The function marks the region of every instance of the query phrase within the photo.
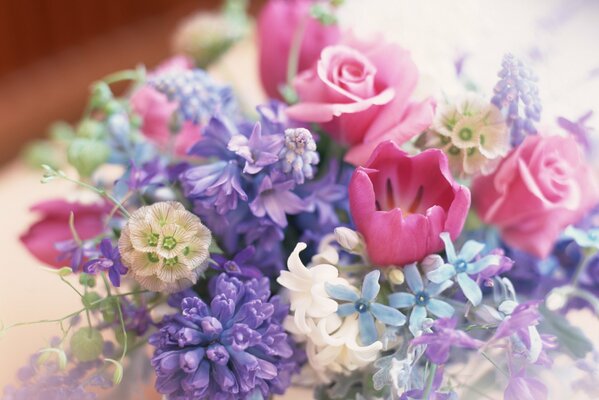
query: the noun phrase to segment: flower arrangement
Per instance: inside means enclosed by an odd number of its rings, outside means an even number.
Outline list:
[[[93,399],[105,389],[122,394],[143,383],[136,370],[149,370],[157,392],[169,399],[265,399],[284,394],[291,384],[311,386],[318,399],[452,399],[471,392],[478,398],[545,399],[549,394],[543,376],[557,354],[566,354],[588,375],[574,384],[592,391],[592,342],[564,316],[568,309],[585,308],[599,314],[599,241],[596,212],[599,201],[599,179],[588,158],[591,141],[583,124],[560,118],[561,133],[545,128],[536,76],[523,60],[509,53],[498,68],[499,83],[473,91],[464,87],[457,97],[416,96],[420,70],[409,50],[382,37],[367,40],[337,24],[344,1],[270,0],[258,18],[259,59],[262,85],[271,99],[252,112],[242,108],[233,89],[197,66],[208,67],[249,30],[242,1],[230,0],[221,14],[203,15],[187,23],[177,38],[178,48],[189,53],[169,59],[150,72],[142,68],[113,74],[94,84],[84,116],[75,126],[58,125],[46,150],[62,152],[63,163],[44,163],[43,183],[64,179],[77,187],[78,200],[54,199],[33,206],[40,218],[21,238],[26,248],[81,297],[83,308],[55,321],[62,333],[18,372],[22,386],[6,388],[3,399]],[[113,93],[112,84],[125,80],[131,84],[124,94]],[[22,324],[4,325],[3,332]]]

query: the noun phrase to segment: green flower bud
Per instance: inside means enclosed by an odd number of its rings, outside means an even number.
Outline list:
[[[79,173],[82,177],[88,177],[101,165],[106,162],[110,154],[110,149],[105,143],[98,140],[83,138],[74,139],[69,146],[67,154],[69,163],[76,168]]]
[[[90,101],[93,108],[103,108],[106,103],[113,99],[113,95],[109,85],[104,82],[97,82],[92,88],[92,93]]]
[[[118,100],[113,99],[108,102],[107,102],[103,108],[104,112],[108,115],[114,114],[115,113],[124,111],[124,107],[123,106]]]
[[[85,293],[82,297],[82,302],[85,307],[90,310],[95,310],[99,308],[101,304],[100,300],[103,298],[97,293],[95,292],[87,292],[89,293]]]
[[[75,332],[71,338],[70,343],[71,350],[73,354],[79,361],[84,362],[92,361],[96,359],[101,355],[104,341],[100,331],[94,328],[84,327]]]
[[[94,288],[96,284],[96,280],[94,276],[90,274],[85,273],[81,273],[79,276],[79,281],[81,285],[86,286],[90,288]]]
[[[64,121],[57,121],[50,126],[49,131],[49,135],[51,139],[56,141],[63,142],[68,142],[72,140],[75,135],[73,127],[68,123]]]
[[[77,128],[77,136],[84,138],[95,139],[99,139],[105,136],[105,128],[101,122],[91,119],[85,119],[80,122]]]

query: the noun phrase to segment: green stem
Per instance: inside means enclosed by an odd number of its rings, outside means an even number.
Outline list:
[[[500,372],[505,376],[508,378],[511,376],[507,373],[493,360],[484,352],[480,352],[481,355],[486,359]]]
[[[576,287],[580,278],[580,277],[589,264],[593,257],[591,257],[595,254],[594,251],[591,255],[587,254],[585,258],[577,267],[577,268],[573,274],[571,286]]]
[[[74,179],[69,177],[63,173],[60,173],[58,176],[70,182],[92,191],[105,198],[111,202],[120,210],[122,214],[128,218],[131,217],[129,213],[121,203],[113,196],[104,189],[97,188],[84,182]]]
[[[125,325],[124,320],[120,298],[117,298],[118,311],[120,320],[121,327],[123,335],[123,351],[120,359],[121,363],[125,357],[127,353],[128,339],[128,337]]]
[[[429,371],[428,374],[425,388],[423,394],[422,399],[425,400],[429,400],[432,389],[433,383],[436,373],[437,368],[437,364],[432,364],[432,366]]]
[[[73,285],[62,276],[60,276],[60,279],[70,287],[74,291],[81,297],[83,297],[83,294]]]
[[[118,82],[125,80],[131,80],[136,81],[140,79],[142,74],[137,70],[125,70],[110,74],[103,78],[102,81],[109,85]]]

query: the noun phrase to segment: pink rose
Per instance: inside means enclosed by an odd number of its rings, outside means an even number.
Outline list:
[[[375,265],[383,267],[392,265],[401,266],[417,261],[444,248],[444,244],[440,238],[441,232],[449,232],[452,239],[456,238],[462,230],[470,205],[470,193],[467,188],[456,183],[449,172],[447,158],[442,151],[435,149],[427,150],[413,157],[402,151],[393,141],[385,141],[378,146],[364,167],[358,167],[353,174],[349,186],[350,211],[358,230],[365,238],[369,258]]]
[[[142,120],[141,130],[144,136],[160,146],[166,146],[172,133],[169,128],[171,117],[178,105],[174,102],[169,102],[165,95],[157,91],[149,85],[145,84],[134,93],[131,97],[130,102],[133,112],[139,115]],[[175,153],[179,155],[185,155],[190,147],[200,139],[200,127],[188,121],[185,121],[175,140]],[[191,69],[193,65],[191,59],[184,56],[176,56],[167,60],[158,66],[149,76],[154,76],[168,71],[187,70]]]
[[[576,222],[588,211],[599,202],[599,185],[589,166],[585,162],[581,150],[574,137],[546,136],[527,136],[522,144],[511,152],[502,162],[493,174],[476,179],[473,184],[474,205],[482,220],[499,228],[503,240],[509,245],[544,259],[549,254],[556,240],[565,227]]]
[[[278,87],[286,83],[288,60],[289,53],[293,39],[301,24],[306,24],[299,56],[298,71],[302,71],[312,66],[318,58],[323,48],[338,41],[339,31],[337,25],[325,26],[310,16],[310,8],[313,3],[313,0],[270,0],[261,11],[258,21],[259,63],[260,76],[264,89],[270,98],[282,99]]]
[[[288,109],[288,114],[291,118],[305,122],[325,123],[324,128],[336,140],[348,146],[349,150],[345,158],[350,164],[363,165],[377,145],[383,141],[390,140],[400,145],[429,127],[433,117],[433,100],[421,102],[410,101],[410,97],[416,86],[418,79],[418,71],[408,52],[397,45],[378,40],[373,42],[361,42],[350,36],[343,40],[343,44],[325,48],[315,66],[299,75],[294,83],[301,102]]]
[[[82,240],[93,238],[103,232],[104,228],[103,219],[112,208],[107,205],[73,203],[60,199],[41,202],[32,207],[31,211],[41,213],[41,218],[31,226],[27,232],[20,237],[21,242],[26,246],[30,253],[43,263],[57,267],[61,267],[65,264],[57,261],[59,253],[54,244],[73,238],[69,225],[69,218],[72,211],[75,216],[75,229]]]

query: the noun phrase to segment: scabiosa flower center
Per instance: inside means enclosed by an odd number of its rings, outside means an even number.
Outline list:
[[[464,127],[466,128],[462,128],[459,132],[459,136],[462,140],[467,141],[472,139],[473,135],[472,129]]]
[[[168,250],[171,250],[175,248],[177,244],[177,240],[172,236],[166,236],[163,240],[162,247]]]
[[[159,235],[155,233],[150,233],[147,238],[147,242],[148,246],[155,247],[158,245]]]
[[[424,291],[421,291],[415,294],[415,301],[416,305],[421,306],[425,306],[429,303],[430,297],[428,293]]]
[[[369,311],[370,307],[370,302],[364,299],[359,299],[355,304],[355,309],[356,309],[358,313],[364,313]]]
[[[153,263],[156,263],[160,261],[159,256],[155,253],[148,253],[147,256],[149,261]]]
[[[169,267],[175,266],[178,262],[178,258],[176,255],[175,257],[167,259],[164,260],[164,266]]]
[[[468,263],[462,259],[458,259],[454,264],[455,269],[457,273],[462,273],[466,271],[467,269]]]

